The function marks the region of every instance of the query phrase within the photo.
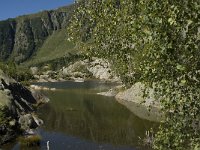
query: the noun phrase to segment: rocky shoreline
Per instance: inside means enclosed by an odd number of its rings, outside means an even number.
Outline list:
[[[35,113],[35,112],[37,108],[40,104],[46,103],[50,100],[42,94],[31,89],[29,89],[23,86],[19,83],[17,82],[13,79],[4,74],[2,70],[0,70],[0,145],[10,141],[10,140],[14,139],[21,134],[26,133],[27,133],[31,130],[36,128],[42,124],[42,120],[39,119]]]
[[[106,92],[97,93],[97,94],[105,96],[110,96],[115,97],[115,98],[118,102],[126,107],[132,112],[139,117],[144,119],[156,122],[160,122],[163,117],[161,111],[161,105],[159,101],[154,98],[154,93],[153,89],[148,89],[149,93],[148,97],[144,97],[144,93],[145,85],[139,82],[137,83],[136,83],[131,87],[127,89],[125,89],[125,87],[123,85],[115,87],[111,89]]]
[[[44,66],[43,72],[39,72],[37,67],[32,67],[31,70],[34,75],[36,82],[60,82],[70,80],[76,82],[83,82],[88,79],[95,79],[102,80],[106,82],[116,82],[121,84],[105,92],[97,93],[99,95],[114,97],[120,103],[125,106],[131,111],[138,116],[145,119],[153,121],[159,122],[162,118],[160,114],[161,105],[159,101],[154,99],[153,89],[149,89],[149,97],[144,98],[144,92],[145,86],[141,83],[136,83],[131,87],[127,89],[122,83],[120,79],[115,74],[112,70],[111,66],[107,60],[93,57],[91,60],[87,59],[78,61],[74,63],[68,65],[57,71],[52,71],[48,66]],[[55,90],[57,89],[39,86],[35,85],[31,85],[31,88],[38,90]],[[128,103],[133,106],[133,107],[129,107]],[[140,115],[144,113],[147,115]],[[138,105],[135,108],[134,105]]]
[[[117,82],[121,84],[105,92],[97,93],[99,95],[115,97],[118,102],[126,107],[136,115],[141,118],[146,119],[152,121],[159,122],[162,118],[160,114],[161,105],[160,105],[159,101],[154,99],[153,89],[149,89],[149,97],[144,98],[143,91],[145,87],[142,83],[138,83],[134,84],[131,88],[127,89],[122,84],[119,78],[112,72],[110,68],[110,64],[105,60],[94,58],[91,60],[84,60],[78,61],[72,64],[57,71],[52,71],[46,66],[46,70],[42,72],[39,72],[37,67],[32,67],[31,70],[37,82],[59,82],[68,80],[72,80],[75,82],[83,82],[87,79],[95,78],[101,80],[108,82]],[[48,102],[48,98],[38,92],[41,90],[57,90],[54,88],[49,88],[41,86],[35,85],[31,85],[29,89],[23,86],[14,80],[6,76],[0,69],[0,114],[4,114],[5,120],[7,120],[2,122],[0,118],[0,145],[9,141],[15,138],[19,135],[23,133],[27,134],[35,132],[33,130],[39,126],[44,122],[39,119],[35,113],[38,105]]]
[[[111,66],[109,62],[107,60],[93,57],[90,61],[89,59],[80,60],[62,67],[61,69],[54,71],[52,71],[50,67],[48,65],[44,66],[41,68],[35,67],[31,67],[31,71],[35,78],[36,82],[58,82],[62,81],[71,80],[77,82],[84,82],[84,80],[91,79],[97,79],[112,82],[121,82],[119,78],[115,75],[113,71],[111,71]]]

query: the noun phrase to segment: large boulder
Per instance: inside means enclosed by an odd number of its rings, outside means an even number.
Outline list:
[[[87,68],[88,64],[83,61],[79,61],[75,62],[76,63],[70,65],[67,67],[62,69],[62,73],[64,77],[67,76],[67,77],[76,78],[83,78],[91,76],[91,75]]]
[[[7,141],[16,136],[18,132],[28,130],[32,128],[35,128],[39,125],[41,121],[35,117],[34,112],[36,110],[36,106],[40,104],[40,103],[44,103],[48,101],[48,98],[41,94],[30,90],[14,80],[14,79],[10,78],[0,70],[0,144],[1,144]]]
[[[110,65],[107,60],[95,58],[93,58],[93,62],[92,60],[89,66],[88,65],[88,70],[92,73],[94,77],[100,79],[104,80],[108,80],[112,78],[112,76],[113,76],[111,72]]]
[[[43,121],[33,114],[24,114],[26,115],[21,115],[19,119],[19,121],[18,121],[21,126],[21,129],[26,131],[30,131],[28,130],[36,128],[42,124],[43,124]]]
[[[160,102],[154,98],[154,90],[149,88],[148,91],[148,95],[149,96],[145,97],[144,96],[145,85],[139,82],[137,83],[136,83],[130,88],[120,92],[116,95],[116,99],[120,100],[124,100],[128,101],[133,102],[144,105],[144,106],[148,107],[150,106],[160,108],[161,106],[160,107]]]
[[[31,67],[30,70],[33,75],[37,75],[38,71],[38,67]]]
[[[158,122],[159,121],[162,119],[162,115],[160,111],[161,109],[161,105],[159,101],[160,100],[155,99],[154,92],[154,90],[150,88],[146,89],[145,85],[139,82],[137,83],[136,83],[130,88],[120,92],[115,96],[118,102],[124,105],[131,111],[136,115],[140,117],[141,118],[149,120]],[[148,96],[144,96],[144,90],[147,90],[148,92]]]

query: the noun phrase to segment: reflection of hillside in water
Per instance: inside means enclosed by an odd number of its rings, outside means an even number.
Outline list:
[[[45,105],[40,111],[40,117],[44,120],[45,124],[45,130],[63,133],[71,135],[98,142],[108,143],[120,145],[137,145],[138,137],[143,137],[146,130],[149,130],[154,124],[148,121],[140,119],[131,113],[131,112],[111,98],[105,97],[99,95],[91,94],[87,94],[87,90],[76,89],[78,90],[67,90],[52,92],[48,92],[47,94],[51,100],[49,104]]]

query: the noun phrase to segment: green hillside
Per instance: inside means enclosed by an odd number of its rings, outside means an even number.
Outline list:
[[[0,61],[14,61],[19,64],[23,63],[30,60],[31,58],[41,56],[48,55],[54,55],[55,57],[59,57],[61,53],[57,54],[58,50],[62,49],[62,53],[66,46],[68,48],[68,42],[66,42],[67,38],[65,37],[66,29],[68,25],[74,9],[74,5],[68,5],[70,6],[63,7],[55,10],[45,11],[40,12],[35,14],[21,16],[13,19],[9,19],[4,21],[0,21]],[[53,54],[56,49],[56,55]],[[61,44],[66,43],[66,45]],[[39,50],[39,54],[37,54],[38,52]],[[43,58],[46,59],[48,58]],[[48,57],[49,60],[49,56]]]
[[[39,63],[43,63],[47,61],[53,60],[64,56],[70,53],[73,54],[79,52],[75,48],[74,44],[68,41],[68,37],[66,31],[66,29],[61,29],[57,31],[54,31],[52,35],[47,38],[41,48],[40,47],[36,53],[35,53],[31,59],[23,63],[25,65],[26,65],[30,66],[35,65]]]

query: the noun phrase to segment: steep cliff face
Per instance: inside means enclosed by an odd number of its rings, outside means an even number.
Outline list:
[[[37,14],[23,16],[13,19],[9,19],[5,21],[0,21],[0,60],[6,61],[4,60],[12,59],[19,63],[24,61],[31,57],[38,49],[40,47],[41,47],[47,37],[51,35],[54,31],[65,28],[67,26],[70,19],[71,13],[73,12],[74,6],[73,5],[65,7],[56,10],[48,11],[44,11]]]
[[[15,35],[16,21],[12,19],[12,20],[1,21],[0,24],[0,59],[4,60],[8,58],[12,52],[13,51]]]

